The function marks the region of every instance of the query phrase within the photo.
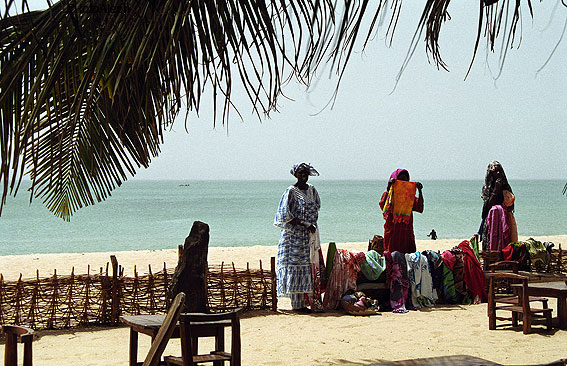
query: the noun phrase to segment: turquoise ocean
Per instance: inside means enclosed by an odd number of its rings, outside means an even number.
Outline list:
[[[75,213],[69,223],[57,218],[37,201],[30,202],[24,185],[16,197],[9,197],[0,218],[0,255],[43,253],[85,252],[173,249],[184,242],[194,220],[202,221],[210,225],[210,246],[232,246],[277,245],[280,230],[273,226],[274,215],[283,191],[292,181],[139,181],[127,181],[105,201],[82,209]],[[322,242],[367,242],[374,234],[383,234],[383,220],[379,211],[378,201],[386,185],[386,181],[331,181],[314,178],[309,181],[318,189],[322,202],[319,224]],[[468,238],[478,230],[482,203],[480,196],[483,181],[461,180],[422,181],[425,207],[423,214],[414,214],[414,228],[417,239],[427,239],[427,234],[434,228],[440,238]],[[515,214],[520,236],[567,235],[567,197],[561,194],[566,181],[560,180],[509,180],[516,197]]]

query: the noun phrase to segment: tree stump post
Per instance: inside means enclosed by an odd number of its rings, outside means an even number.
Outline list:
[[[168,294],[170,301],[180,292],[186,293],[186,300],[183,312],[207,312],[206,273],[209,236],[209,226],[205,223],[199,221],[195,221],[192,227],[189,235],[185,240],[183,250],[173,276]]]

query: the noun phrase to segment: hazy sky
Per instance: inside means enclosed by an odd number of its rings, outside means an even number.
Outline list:
[[[293,162],[304,160],[312,163],[321,173],[320,179],[387,179],[391,171],[399,167],[407,168],[415,180],[438,179],[483,179],[488,162],[495,159],[501,162],[510,179],[567,178],[567,67],[567,40],[562,43],[548,65],[538,73],[560,37],[567,15],[567,8],[560,6],[549,23],[555,0],[534,3],[535,19],[531,21],[524,2],[521,47],[509,51],[503,73],[498,80],[493,79],[498,70],[498,53],[487,56],[483,38],[472,71],[467,80],[463,80],[472,57],[477,24],[478,3],[454,0],[450,9],[452,19],[446,25],[441,37],[441,52],[451,71],[439,71],[428,63],[422,41],[394,93],[395,78],[406,53],[424,1],[405,1],[392,47],[386,47],[382,30],[362,54],[360,45],[352,56],[334,106],[323,110],[335,87],[336,78],[328,79],[328,70],[320,70],[321,80],[308,91],[293,81],[283,90],[293,101],[283,98],[279,102],[279,110],[260,122],[252,113],[247,99],[237,88],[232,96],[243,116],[242,122],[234,111],[228,126],[213,128],[210,99],[203,99],[200,118],[190,115],[186,134],[182,112],[172,132],[167,132],[160,156],[155,158],[148,169],[140,169],[134,179],[290,179],[289,169]]]

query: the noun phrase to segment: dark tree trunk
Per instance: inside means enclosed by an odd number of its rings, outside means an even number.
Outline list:
[[[185,240],[182,254],[174,273],[168,296],[171,301],[179,292],[184,292],[187,296],[183,312],[206,312],[206,307],[207,299],[205,278],[207,267],[207,260],[209,237],[209,227],[206,223],[195,221],[192,227],[189,235]]]

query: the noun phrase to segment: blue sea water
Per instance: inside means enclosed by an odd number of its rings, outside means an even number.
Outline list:
[[[210,246],[277,245],[280,231],[271,224],[282,193],[291,181],[127,181],[104,202],[81,209],[67,222],[55,217],[36,200],[31,205],[24,186],[16,198],[9,197],[0,218],[0,255],[46,253],[146,250],[174,248],[183,243],[195,219],[210,225]],[[310,181],[318,189],[322,202],[319,224],[322,242],[365,242],[374,235],[383,233],[383,220],[379,211],[378,201],[386,185],[386,181],[328,181],[315,178]],[[480,196],[482,181],[450,180],[422,181],[425,206],[424,213],[414,215],[414,228],[417,239],[425,239],[433,227],[441,238],[468,238],[478,230],[482,203]],[[519,235],[533,236],[567,234],[567,197],[561,194],[565,182],[561,180],[519,180],[510,182],[516,196],[515,212]]]

